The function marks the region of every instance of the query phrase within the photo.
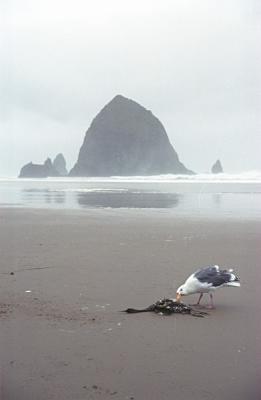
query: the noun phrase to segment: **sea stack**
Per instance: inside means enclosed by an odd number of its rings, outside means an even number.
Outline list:
[[[77,162],[70,172],[70,176],[107,176],[150,175],[165,174],[169,173],[176,174],[192,174],[193,172],[187,169],[180,161],[176,152],[169,141],[167,134],[162,124],[151,112],[132,100],[126,98],[118,94],[102,109],[94,119],[86,133],[83,144],[80,150]]]
[[[45,164],[35,164],[31,162],[27,164],[22,167],[19,176],[19,178],[41,178],[54,177],[65,176],[67,175],[66,164],[65,160],[62,154],[61,153],[56,156],[56,157],[53,163],[50,158],[47,158],[44,163]]]
[[[213,174],[222,173],[223,173],[223,168],[221,163],[220,160],[217,160],[214,164],[211,169],[211,171]]]
[[[68,174],[68,172],[66,168],[66,161],[62,153],[59,153],[55,158],[53,161],[53,166],[57,172],[58,172],[60,176],[67,176]]]
[[[54,168],[53,166],[50,158],[47,158],[44,164],[34,164],[31,162],[22,167],[19,176],[19,178],[45,178],[49,176],[57,176],[57,172]]]

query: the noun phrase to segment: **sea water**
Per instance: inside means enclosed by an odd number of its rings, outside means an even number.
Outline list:
[[[125,177],[71,178],[25,179],[11,178],[0,178],[0,207],[46,208],[53,209],[89,209],[93,208],[112,209],[131,209],[164,210],[181,215],[204,216],[220,216],[241,218],[261,218],[261,172],[255,171],[239,174],[215,174],[182,175],[136,176]]]

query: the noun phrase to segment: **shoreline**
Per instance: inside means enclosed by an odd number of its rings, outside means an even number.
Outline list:
[[[115,182],[80,181],[72,182],[63,181],[55,182],[51,180],[18,182],[7,182],[2,184],[0,188],[0,208],[13,208],[31,209],[62,210],[67,213],[73,210],[80,210],[86,212],[109,212],[120,215],[124,213],[152,214],[152,218],[159,213],[178,217],[199,218],[232,219],[242,219],[261,220],[260,198],[261,187],[259,182],[248,184],[240,182],[234,183],[226,182],[198,183],[181,183],[178,178],[175,182],[134,182],[130,181],[122,182],[116,179]]]
[[[68,208],[56,207],[58,208],[50,207],[33,207],[21,205],[15,206],[9,204],[7,205],[0,205],[0,216],[7,213],[12,214],[27,212],[33,214],[55,214],[75,217],[79,216],[96,217],[109,217],[133,219],[136,217],[151,219],[166,219],[188,221],[192,221],[197,222],[201,220],[207,222],[224,223],[228,222],[237,223],[246,223],[250,222],[255,223],[261,223],[261,213],[252,215],[246,214],[237,214],[239,215],[208,213],[210,214],[198,213],[175,212],[177,210],[170,208],[156,208],[112,207],[91,207],[73,208],[68,206]]]

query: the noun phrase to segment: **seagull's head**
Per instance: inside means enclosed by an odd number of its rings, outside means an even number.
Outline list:
[[[185,285],[184,284],[182,285],[177,289],[176,294],[176,301],[180,302],[178,301],[180,301],[182,296],[190,294],[187,291],[187,289]]]

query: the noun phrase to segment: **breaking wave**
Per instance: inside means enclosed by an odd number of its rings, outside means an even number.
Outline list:
[[[203,173],[192,175],[179,175],[169,174],[149,176],[122,176],[100,177],[72,177],[37,179],[30,178],[26,179],[21,179],[14,177],[0,177],[0,181],[39,181],[62,182],[94,182],[92,183],[99,182],[109,183],[118,182],[127,182],[140,183],[145,182],[158,183],[165,182],[163,183],[180,182],[194,182],[198,183],[203,182],[207,183],[216,182],[227,182],[234,183],[232,182],[251,183],[261,183],[261,170],[254,170],[240,173],[223,173],[217,174]]]

